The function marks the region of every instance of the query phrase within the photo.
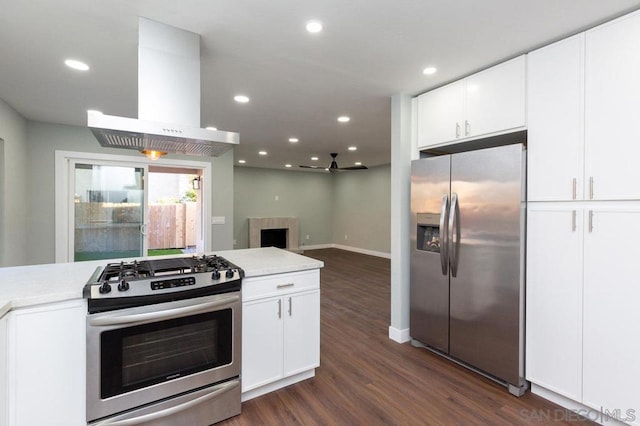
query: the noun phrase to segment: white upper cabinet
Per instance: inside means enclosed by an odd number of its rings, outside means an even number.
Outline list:
[[[503,63],[469,77],[465,79],[465,119],[463,129],[464,137],[477,137],[506,131],[525,126],[525,55]]]
[[[468,140],[505,132],[525,126],[525,57],[521,56],[488,69],[461,80],[426,93],[418,97],[417,132],[417,145],[418,149],[445,144],[461,140]]]
[[[640,142],[636,132],[640,119],[640,13],[634,13],[598,27],[586,32],[585,109],[585,177],[589,187],[586,192],[589,199],[605,200],[640,199],[640,168],[637,164],[637,160],[640,156]]]
[[[417,124],[418,130],[418,147],[424,147],[431,146],[458,139],[462,136],[462,127],[464,119],[464,84],[462,80],[434,90],[423,95],[418,98],[418,120]]]
[[[583,176],[584,128],[584,34],[580,34],[535,51],[529,54],[527,62],[528,166],[528,201],[554,201],[582,199],[584,184]]]

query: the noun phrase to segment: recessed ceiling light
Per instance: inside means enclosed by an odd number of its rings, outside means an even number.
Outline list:
[[[436,73],[437,71],[436,67],[430,66],[423,69],[423,74],[428,75],[432,75]]]
[[[267,152],[265,151],[259,151],[259,153],[258,151],[259,155],[263,156],[267,155]]]
[[[355,162],[354,164],[355,166],[359,166],[363,164],[360,162]]]
[[[208,126],[207,128],[206,126],[206,130],[216,131],[218,130],[217,128],[212,126]]]
[[[246,163],[246,160],[241,159],[237,161],[239,162],[237,163],[244,164]]]
[[[248,96],[242,95],[238,95],[234,96],[234,98],[235,101],[241,103],[248,103],[250,99],[249,98]]]
[[[90,109],[86,111],[88,112],[86,113],[98,115],[103,115],[103,113],[101,111],[92,109]]]
[[[316,156],[312,157],[311,158],[312,161],[317,161],[318,159],[318,157],[314,157]]]
[[[352,146],[348,147],[348,150],[351,151],[356,151],[357,149],[357,147],[355,146]]]
[[[308,32],[311,33],[318,33],[322,31],[323,27],[322,23],[316,20],[312,20],[307,22],[305,27]]]
[[[287,168],[291,168],[293,166],[290,164],[285,164],[286,169]]]
[[[290,141],[288,142],[295,143],[299,142],[299,139],[294,137],[287,139]]]
[[[342,123],[345,123],[350,121],[350,117],[346,116],[339,116],[337,120]]]
[[[87,71],[91,68],[85,63],[77,60],[72,59],[68,59],[64,61],[65,65],[69,67],[70,68],[81,71]]]

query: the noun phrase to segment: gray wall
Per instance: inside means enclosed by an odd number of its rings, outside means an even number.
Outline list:
[[[25,237],[28,226],[28,197],[27,182],[30,171],[27,166],[26,121],[15,111],[0,99],[0,137],[3,141],[0,148],[0,266],[11,266],[24,264],[28,262],[28,244]]]
[[[24,264],[51,263],[55,261],[55,228],[54,207],[55,203],[54,182],[55,151],[58,150],[139,156],[141,155],[134,151],[102,148],[87,128],[30,121],[27,125],[26,140],[28,159],[26,171],[20,175],[28,181],[27,223],[21,228],[26,236],[29,249],[29,257]],[[224,201],[233,199],[233,152],[231,151],[219,158],[197,157],[197,161],[211,161],[214,184],[212,190],[212,216],[226,216],[226,225],[212,225],[212,245],[215,250],[232,248],[233,228],[233,205]],[[170,155],[169,158],[189,159],[193,161],[195,157]]]
[[[300,225],[300,244],[308,245],[319,244],[329,244],[332,240],[332,221],[333,203],[332,194],[333,182],[330,175],[322,173],[289,171],[243,167],[234,167],[234,237],[236,241],[235,248],[248,248],[248,217],[298,217]],[[305,239],[308,234],[310,239]]]
[[[390,253],[390,164],[363,171],[339,173],[334,174],[334,208],[333,243],[370,250],[386,253]]]
[[[390,253],[390,166],[386,165],[362,171],[331,174],[238,167],[234,169],[235,182],[234,191],[235,218],[234,237],[236,241],[235,248],[248,248],[248,217],[266,217],[291,216],[300,218],[300,243],[305,245],[328,244],[333,243],[368,250]],[[348,240],[343,240],[346,233]],[[310,239],[305,238],[308,233]]]

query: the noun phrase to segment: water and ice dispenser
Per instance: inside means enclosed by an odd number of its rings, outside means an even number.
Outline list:
[[[440,214],[436,213],[417,213],[417,228],[416,232],[417,242],[417,250],[427,251],[431,252],[440,253]]]

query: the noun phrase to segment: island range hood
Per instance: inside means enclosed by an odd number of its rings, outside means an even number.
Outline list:
[[[144,18],[139,18],[138,77],[138,119],[106,115],[98,112],[88,112],[88,126],[102,147],[135,149],[154,159],[169,152],[189,155],[218,156],[231,149],[234,145],[239,143],[239,133],[205,129],[200,128],[200,38],[197,34]]]

